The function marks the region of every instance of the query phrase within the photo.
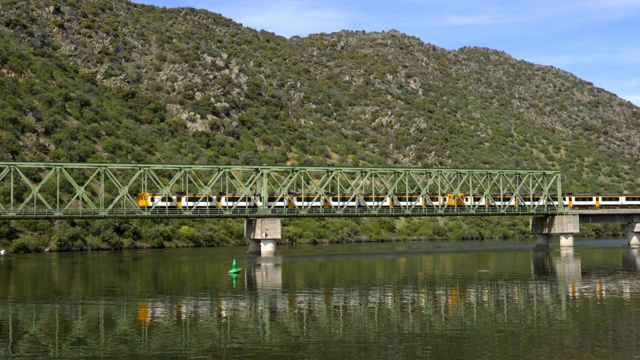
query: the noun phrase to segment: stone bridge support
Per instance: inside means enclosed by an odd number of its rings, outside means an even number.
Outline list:
[[[550,238],[554,235],[560,235],[560,247],[573,247],[574,239],[574,234],[579,233],[579,223],[580,225],[579,215],[555,215],[557,216],[534,217],[530,219],[530,232],[536,235],[536,247],[548,247]]]
[[[626,224],[627,240],[629,247],[640,247],[640,215],[638,210],[626,209],[612,209],[605,211],[582,211],[580,214],[580,223],[619,223]]]
[[[259,218],[257,219],[245,219],[245,223],[244,232],[245,238],[249,240],[249,252],[253,254],[259,254],[262,256],[274,256],[276,252],[276,244],[278,239],[281,239],[281,219],[277,218]]]
[[[627,230],[627,235],[628,245],[632,247],[640,247],[640,216],[636,216],[634,220],[635,221],[628,225]]]

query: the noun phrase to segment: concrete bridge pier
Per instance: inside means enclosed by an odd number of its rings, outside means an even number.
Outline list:
[[[573,247],[574,245],[574,234],[572,233],[568,233],[566,234],[559,234],[560,247]]]
[[[535,233],[536,239],[536,247],[541,248],[545,248],[549,247],[549,243],[552,235],[546,234]]]
[[[627,231],[627,235],[628,245],[632,247],[640,247],[640,217],[636,217],[635,221],[629,225],[628,226]]]
[[[554,235],[560,235],[560,247],[573,247],[574,243],[574,234],[579,233],[579,215],[558,215],[554,216],[534,217],[530,219],[530,232],[536,235],[536,247],[548,247],[550,238]]]
[[[277,240],[281,238],[281,220],[278,218],[259,218],[257,219],[245,219],[245,225],[244,230],[245,238],[249,240],[249,252],[253,254],[259,254],[262,256],[275,256]]]

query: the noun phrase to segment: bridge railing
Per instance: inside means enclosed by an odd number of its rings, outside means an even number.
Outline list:
[[[81,218],[234,217],[393,216],[502,215],[553,214],[563,212],[561,180],[560,171],[387,168],[171,165],[149,164],[103,164],[0,162],[0,218]],[[175,203],[161,203],[157,200],[172,197]]]

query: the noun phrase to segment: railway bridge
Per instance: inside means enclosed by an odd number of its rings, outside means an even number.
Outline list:
[[[0,219],[207,218],[245,218],[245,237],[249,239],[250,251],[265,254],[273,254],[281,232],[280,218],[311,217],[492,216],[531,216],[531,230],[537,237],[537,246],[548,246],[550,236],[559,235],[562,246],[573,246],[573,234],[579,232],[579,223],[616,221],[629,224],[629,245],[640,245],[640,196],[628,197],[624,209],[611,203],[596,210],[578,210],[572,207],[572,199],[562,192],[562,172],[553,170],[503,170],[324,167],[182,165],[158,164],[60,163],[37,162],[0,162]],[[625,196],[618,196],[618,201],[625,201]]]

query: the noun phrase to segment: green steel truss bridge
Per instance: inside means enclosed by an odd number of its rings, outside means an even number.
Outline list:
[[[230,218],[378,216],[519,215],[553,215],[566,212],[562,200],[561,172],[555,171],[480,170],[448,169],[314,167],[174,165],[142,164],[58,163],[0,162],[0,219],[127,218]],[[464,200],[473,197],[475,201]]]

